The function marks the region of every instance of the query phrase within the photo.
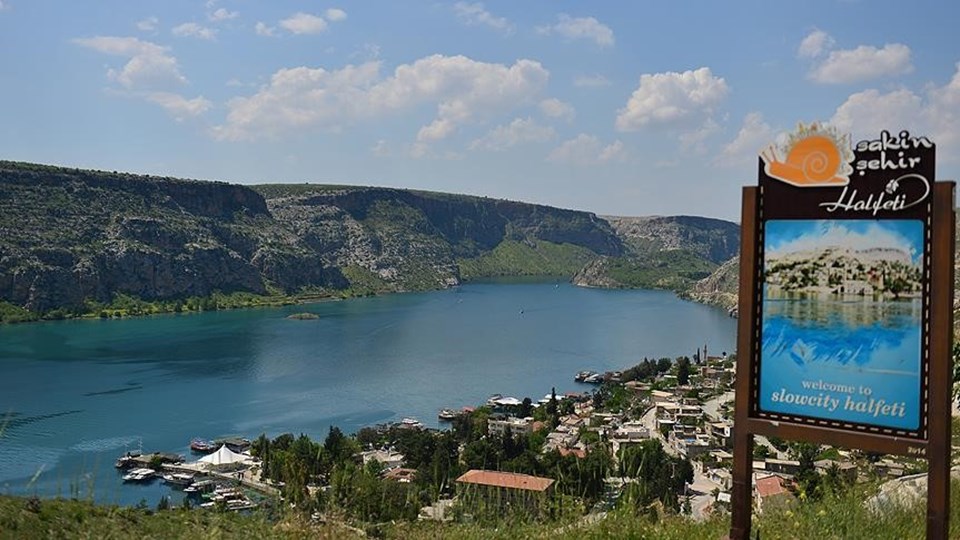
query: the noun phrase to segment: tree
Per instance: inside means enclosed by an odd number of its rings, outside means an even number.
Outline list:
[[[679,385],[684,385],[688,384],[691,372],[691,366],[689,358],[685,357],[681,357],[676,360],[677,372],[677,381]]]
[[[529,397],[525,397],[523,400],[519,409],[518,416],[521,418],[525,418],[531,416],[532,410],[532,401]]]

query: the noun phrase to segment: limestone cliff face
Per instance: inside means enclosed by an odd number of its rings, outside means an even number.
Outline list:
[[[698,302],[723,308],[730,314],[736,314],[738,301],[739,275],[739,255],[725,262],[709,276],[697,282],[684,293],[685,297]]]
[[[392,189],[296,185],[237,186],[229,184],[62,168],[0,161],[0,300],[37,312],[83,305],[85,301],[109,302],[118,292],[149,300],[206,296],[215,291],[264,293],[278,289],[288,293],[336,291],[360,284],[374,291],[418,290],[456,285],[461,278],[457,261],[485,255],[506,240],[535,244],[540,241],[575,245],[597,255],[621,255],[624,246],[608,223],[592,214],[501,200]]]
[[[738,254],[739,246],[739,226],[731,222],[717,219],[693,216],[669,216],[629,217],[607,216],[605,218],[629,247],[640,254],[652,251],[686,250],[714,263],[719,264]]]

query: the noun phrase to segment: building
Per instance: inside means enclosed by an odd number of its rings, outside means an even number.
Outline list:
[[[543,515],[547,510],[547,504],[553,493],[554,480],[530,475],[516,473],[473,469],[461,475],[456,481],[458,497],[467,513],[478,513],[493,512],[499,514],[512,510],[520,510],[528,514]]]
[[[508,431],[514,436],[519,434],[530,435],[533,431],[533,418],[529,417],[525,418],[509,417],[504,417],[498,418],[490,417],[487,422],[488,431],[488,435],[495,435],[500,437],[504,437]]]
[[[754,480],[754,495],[758,514],[762,513],[765,508],[770,509],[770,508],[781,507],[791,504],[795,499],[793,495],[786,487],[784,480],[780,477],[775,475],[766,474],[764,475],[755,475]]]
[[[719,422],[711,422],[708,426],[710,435],[714,440],[717,446],[721,448],[732,449],[733,447],[733,425],[731,422],[721,421]]]
[[[398,467],[390,470],[383,474],[383,478],[386,480],[392,480],[401,483],[410,483],[416,478],[417,470],[414,469]]]
[[[404,455],[398,452],[391,450],[378,449],[363,452],[360,454],[365,465],[374,460],[382,464],[385,469],[393,469],[401,466],[404,460]]]

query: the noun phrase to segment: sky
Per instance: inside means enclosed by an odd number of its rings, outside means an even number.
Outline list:
[[[960,41],[954,27],[960,16],[960,3],[847,0],[796,2],[741,1],[737,2],[640,1],[636,2],[371,0],[360,2],[233,0],[168,0],[162,3],[121,0],[0,0],[0,159],[241,183],[306,182],[403,187],[505,198],[613,215],[698,215],[739,220],[740,186],[757,183],[757,153],[799,122],[828,121],[857,140],[877,137],[881,129],[926,135],[938,145],[938,179],[957,179],[960,168]]]
[[[924,223],[919,220],[891,220],[772,220],[767,222],[765,228],[765,251],[770,258],[777,258],[796,252],[817,251],[826,247],[843,247],[859,250],[878,248],[895,249],[911,255],[913,264],[918,264],[923,253]]]

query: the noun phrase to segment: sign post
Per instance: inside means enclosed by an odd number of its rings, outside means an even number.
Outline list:
[[[752,501],[752,442],[756,434],[929,459],[928,538],[946,538],[948,521],[953,273],[955,224],[953,182],[935,182],[935,145],[925,137],[884,131],[876,138],[851,145],[848,137],[816,124],[800,126],[784,145],[763,150],[759,165],[759,186],[743,188],[740,281],[731,539],[749,538]]]

